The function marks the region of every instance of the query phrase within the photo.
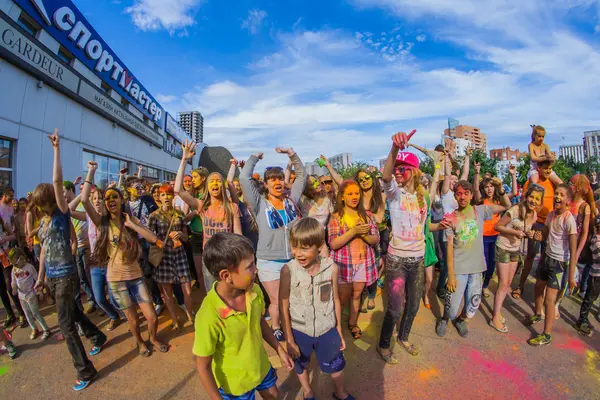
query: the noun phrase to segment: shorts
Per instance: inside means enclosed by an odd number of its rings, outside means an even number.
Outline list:
[[[495,258],[495,262],[500,263],[507,263],[518,262],[521,258],[521,254],[520,250],[514,251],[510,251],[503,249],[496,245]]]
[[[282,267],[290,260],[269,260],[257,259],[257,265],[259,280],[262,282],[270,282],[280,280],[280,275]]]
[[[547,281],[547,287],[551,289],[562,290],[564,284],[563,279],[563,275],[567,268],[567,263],[565,262],[559,261],[549,257],[547,255],[540,258],[540,262],[537,269],[536,278],[542,281]]]
[[[321,336],[317,337],[312,337],[296,330],[292,329],[294,339],[300,351],[300,357],[294,361],[296,374],[302,374],[307,368],[310,363],[312,354],[314,352],[322,372],[328,374],[339,372],[343,370],[346,364],[341,348],[341,338],[336,328],[332,328]]]
[[[530,179],[533,174],[539,174],[537,168],[533,168],[531,166],[529,172],[528,170],[527,178]],[[551,177],[557,178],[557,174],[554,172],[556,171],[552,171]]]
[[[255,392],[267,390],[275,386],[277,381],[277,375],[275,369],[271,368],[268,373],[261,383],[255,388],[243,394],[238,396],[230,394],[225,393],[222,388],[218,389],[223,400],[255,400],[256,396]]]
[[[357,265],[352,265],[353,269],[350,273],[350,279],[343,279],[342,276],[347,277],[347,274],[340,274],[338,277],[338,283],[343,284],[350,284],[355,282],[360,283],[362,282],[367,283],[367,278],[366,263],[362,263]]]
[[[147,288],[143,278],[138,278],[138,279],[127,281],[119,281],[107,282],[110,294],[112,296],[113,304],[115,304],[119,310],[125,310],[136,304],[143,303],[152,303],[153,301]]]
[[[194,255],[202,255],[204,242],[203,241],[203,233],[200,233],[192,232],[190,236],[190,244],[193,256]]]

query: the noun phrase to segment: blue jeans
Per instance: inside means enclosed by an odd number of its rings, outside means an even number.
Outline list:
[[[76,256],[77,272],[78,276],[80,285],[83,289],[87,297],[87,300],[90,305],[95,304],[93,292],[89,281],[87,275],[86,269],[90,254],[90,248],[88,247],[77,248],[77,258]],[[80,290],[76,294],[75,299],[78,305],[83,311]]]
[[[478,309],[481,302],[482,284],[482,273],[475,273],[473,274],[461,274],[455,275],[456,279],[456,289],[454,293],[448,293],[445,298],[444,315],[444,319],[454,320],[459,316],[460,306],[464,298],[464,305],[463,312],[468,319],[473,318]]]
[[[591,268],[591,264],[583,264],[583,269],[580,269],[581,273],[579,280],[579,288],[581,293],[583,294],[586,292],[588,285],[588,279],[590,275]],[[578,264],[578,267],[582,266],[582,264]]]
[[[487,288],[495,270],[495,247],[497,239],[497,235],[495,236],[483,236],[484,251],[484,255],[486,263],[487,270],[483,273],[484,277],[483,288],[485,289]]]
[[[116,311],[114,306],[107,300],[106,292],[105,288],[107,283],[106,279],[107,269],[98,267],[92,267],[91,272],[92,288],[94,296],[98,305],[107,315],[111,320],[116,320],[118,317],[117,311]]]

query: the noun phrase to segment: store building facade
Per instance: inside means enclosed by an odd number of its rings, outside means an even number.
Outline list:
[[[23,196],[41,182],[51,182],[53,151],[47,137],[56,128],[60,129],[64,178],[69,180],[86,173],[88,159],[98,161],[97,181],[101,186],[117,179],[120,168],[128,167],[131,173],[141,164],[143,177],[160,181],[173,179],[179,164],[181,153],[180,145],[187,135],[103,40],[70,0],[0,0],[0,186],[12,186],[18,196]],[[200,151],[189,167],[197,165]]]

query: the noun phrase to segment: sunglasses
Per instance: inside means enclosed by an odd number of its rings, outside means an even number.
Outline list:
[[[273,170],[278,170],[283,171],[283,168],[279,166],[270,166],[272,167],[268,167],[264,170],[266,171]]]
[[[403,174],[410,169],[408,168],[410,167],[399,166],[401,167],[396,167],[394,171],[395,171],[395,173]]]
[[[323,181],[320,183],[325,185],[327,184],[331,184],[334,182],[331,180],[324,180],[326,181]]]
[[[358,182],[361,183],[366,182],[370,182],[372,179],[372,177],[368,175],[365,176],[360,178],[358,178]]]

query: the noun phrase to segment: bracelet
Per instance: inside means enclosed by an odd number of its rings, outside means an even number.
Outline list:
[[[507,192],[503,192],[498,194],[501,196],[504,196],[506,193]]]
[[[92,182],[88,180],[84,180],[84,183],[89,183],[87,184],[93,185],[93,183]]]

